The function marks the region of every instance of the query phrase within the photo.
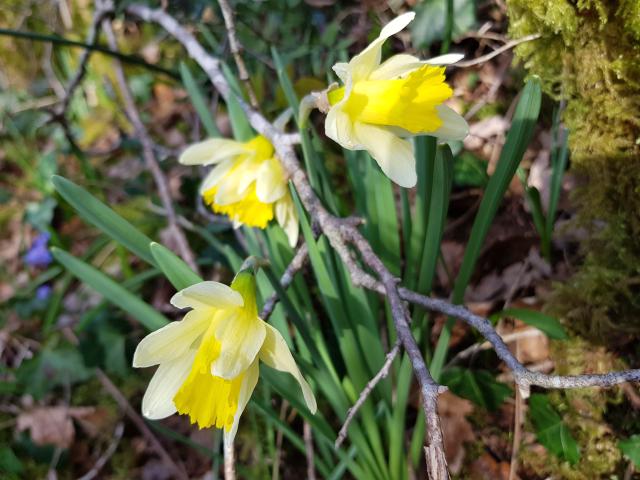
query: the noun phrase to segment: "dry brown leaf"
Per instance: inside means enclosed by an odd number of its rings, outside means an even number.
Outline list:
[[[454,474],[459,473],[462,467],[465,454],[464,443],[476,441],[471,425],[465,417],[472,412],[474,407],[470,401],[461,398],[448,391],[440,395],[438,402],[438,412],[440,416],[444,440],[445,452],[450,471]]]
[[[507,480],[509,477],[509,470],[510,466],[508,462],[499,462],[487,452],[486,452],[473,462],[470,467],[469,478],[473,480]]]
[[[75,429],[72,420],[74,418],[82,418],[93,413],[95,409],[92,407],[77,407],[69,408],[62,406],[54,407],[41,407],[23,412],[17,417],[16,427],[19,432],[29,430],[31,438],[36,445],[46,445],[51,444],[61,448],[69,448],[75,437]]]

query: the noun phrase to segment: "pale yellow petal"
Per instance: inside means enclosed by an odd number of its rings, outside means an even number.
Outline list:
[[[201,309],[189,311],[181,321],[172,322],[160,329],[148,334],[138,345],[133,356],[133,366],[137,368],[147,367],[162,363],[177,358],[187,352],[194,342],[207,328],[212,318],[213,313],[211,309],[205,310]]]
[[[263,162],[258,172],[256,180],[256,193],[259,200],[264,203],[273,203],[285,195],[287,188],[286,180],[284,171],[279,161],[274,157]]]
[[[224,432],[224,439],[228,444],[232,444],[237,432],[240,418],[249,401],[257,383],[259,376],[259,364],[257,360],[250,365],[245,374],[243,380],[238,399],[238,403],[232,426],[229,430]]]
[[[394,55],[384,62],[369,75],[369,80],[387,80],[397,78],[409,73],[414,70],[421,67],[424,63],[418,58],[412,55],[406,54],[399,54]]]
[[[341,109],[341,102],[332,107],[325,118],[325,134],[346,149],[353,150],[358,148],[358,143],[354,134],[352,121],[348,114]]]
[[[233,171],[229,174],[218,184],[215,199],[215,203],[219,205],[227,205],[241,201],[248,193],[249,188],[255,181],[258,175],[258,169],[259,163],[252,160],[246,160],[240,164],[235,165]]]
[[[398,54],[391,57],[383,63],[370,74],[368,80],[387,80],[402,77],[425,65],[442,66],[453,64],[465,57],[461,54],[448,54],[436,57],[426,60],[421,60],[413,55],[405,54]]]
[[[208,165],[216,163],[228,158],[244,153],[246,150],[243,144],[229,139],[213,138],[191,145],[185,149],[179,158],[179,162],[186,165]]]
[[[367,47],[359,54],[351,59],[349,63],[349,72],[354,82],[367,79],[370,73],[374,71],[380,63],[381,51],[382,46],[385,40],[399,32],[403,29],[415,18],[415,12],[408,12],[397,17],[387,24],[381,31],[379,36]]]
[[[200,308],[212,308],[223,309],[243,306],[244,302],[240,294],[228,286],[218,282],[210,281],[203,281],[180,291],[175,294],[170,300],[171,304],[178,308],[183,308],[190,307],[195,309]]]
[[[276,219],[285,232],[289,241],[290,246],[294,247],[297,245],[299,234],[299,222],[296,209],[291,196],[287,193],[281,200],[276,203],[275,208]]]
[[[425,61],[424,63],[431,65],[443,66],[448,65],[454,64],[463,59],[465,55],[454,53],[448,53],[450,54],[441,55],[437,57],[434,57]]]
[[[181,356],[173,360],[161,364],[152,378],[143,397],[141,410],[145,417],[151,419],[161,419],[169,416],[176,412],[176,408],[173,401],[174,396],[188,376],[195,356],[195,350],[191,349]]]
[[[394,182],[402,187],[409,188],[413,187],[417,182],[417,178],[415,162],[415,157],[412,143],[397,136],[385,128],[377,126],[356,122],[354,128],[358,140],[376,161],[386,176]]]
[[[280,371],[290,373],[298,382],[301,388],[306,404],[311,413],[315,413],[317,409],[317,405],[315,397],[310,387],[302,375],[282,335],[272,326],[265,323],[266,329],[266,335],[263,347],[260,351],[260,359],[269,366]]]
[[[427,134],[446,140],[463,140],[468,135],[469,127],[466,121],[462,116],[446,105],[438,105],[436,109],[439,117],[443,123],[436,131],[430,132]]]
[[[347,79],[349,75],[349,64],[345,62],[337,62],[332,68],[340,80],[345,84],[347,83]]]
[[[211,374],[230,380],[236,377],[251,365],[263,344],[266,333],[263,321],[254,314],[249,313],[244,309],[239,309],[227,315],[221,315],[217,320],[215,335],[221,346],[220,354],[213,362],[211,368]]]
[[[230,158],[221,162],[213,168],[211,170],[207,175],[203,181],[200,187],[199,192],[201,195],[212,188],[216,186],[221,180],[233,167],[235,163],[235,159]]]

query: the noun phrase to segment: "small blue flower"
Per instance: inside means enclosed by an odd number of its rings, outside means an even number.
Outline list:
[[[44,301],[48,299],[52,292],[52,288],[50,285],[44,284],[39,287],[36,291],[36,299],[40,301]]]
[[[24,260],[27,265],[34,267],[46,267],[51,263],[53,259],[47,245],[50,238],[49,233],[42,233],[34,240],[33,244],[24,257]]]

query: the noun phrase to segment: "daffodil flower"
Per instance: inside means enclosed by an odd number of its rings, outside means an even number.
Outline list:
[[[381,63],[381,49],[385,40],[405,28],[413,19],[415,14],[411,12],[397,17],[384,27],[377,38],[359,54],[346,63],[338,63],[332,68],[345,86],[328,91],[328,110],[325,122],[325,130],[328,137],[350,150],[367,150],[388,177],[402,187],[413,187],[417,181],[413,144],[406,138],[417,135],[428,135],[451,140],[461,140],[468,134],[468,125],[462,117],[442,102],[452,96],[452,89],[445,83],[444,66],[459,61],[463,55],[451,54],[423,61],[409,54],[398,54]]]
[[[243,224],[251,227],[264,228],[275,217],[286,233],[291,247],[296,245],[299,233],[299,227],[297,215],[288,187],[285,172],[279,161],[274,154],[274,149],[270,142],[262,136],[257,136],[247,142],[239,142],[227,139],[212,138],[190,146],[180,156],[179,162],[186,165],[214,165],[200,187],[200,193],[205,201],[215,212],[229,216],[236,228]]]
[[[211,281],[203,281],[178,292],[170,300],[176,308],[191,308],[182,320],[174,322],[146,336],[137,347],[133,361],[133,367],[159,366],[148,386],[142,402],[142,414],[149,419],[161,419],[177,413],[186,415],[201,428],[214,427],[224,429],[226,441],[231,444],[236,434],[240,417],[246,406],[258,381],[260,361],[275,369],[290,373],[298,382],[309,410],[315,414],[316,401],[310,387],[303,377],[282,335],[274,328],[258,317],[255,293],[255,276],[248,270],[240,270],[230,286]]]

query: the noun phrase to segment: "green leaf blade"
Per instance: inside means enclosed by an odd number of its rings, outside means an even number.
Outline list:
[[[508,316],[513,317],[523,322],[540,330],[550,338],[556,340],[565,340],[569,338],[561,323],[555,318],[537,311],[518,308],[508,308],[492,315],[492,318],[499,318]]]
[[[155,261],[148,248],[151,240],[118,214],[83,188],[63,177],[55,175],[51,179],[55,188],[60,194],[80,215],[83,219],[92,224],[129,250],[137,256],[148,263],[155,266]]]
[[[130,314],[148,329],[152,331],[161,328],[170,322],[167,319],[148,304],[129,292],[113,280],[92,266],[64,251],[54,247],[51,252],[55,259],[65,267],[68,271],[102,295],[108,300]]]
[[[179,291],[202,281],[202,278],[194,272],[187,264],[171,251],[162,245],[155,242],[151,242],[149,248],[153,257],[161,270],[174,287]]]

